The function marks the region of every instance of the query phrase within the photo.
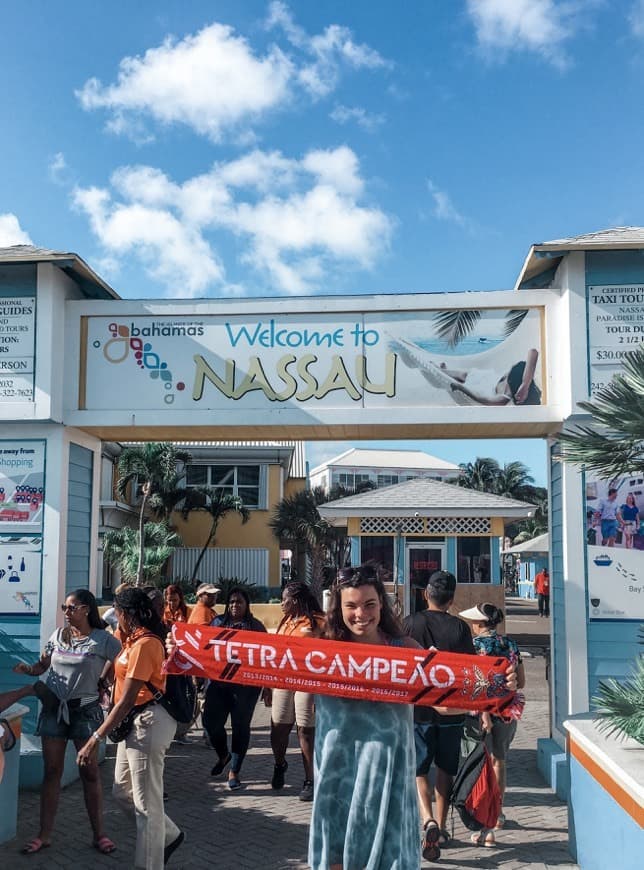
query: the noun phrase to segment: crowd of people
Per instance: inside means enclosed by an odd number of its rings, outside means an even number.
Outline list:
[[[24,854],[36,854],[51,844],[67,741],[74,743],[95,848],[105,854],[117,848],[103,828],[102,795],[98,764],[100,744],[108,738],[117,742],[113,797],[137,825],[135,867],[160,870],[186,837],[164,810],[164,775],[165,754],[179,730],[166,701],[166,676],[161,668],[167,653],[173,651],[172,624],[185,622],[265,633],[266,628],[253,614],[247,590],[239,586],[228,591],[221,615],[214,610],[218,588],[202,583],[192,608],[185,602],[181,587],[172,584],[164,590],[120,586],[115,593],[113,609],[101,618],[93,595],[83,588],[68,595],[62,607],[66,625],[53,633],[37,663],[16,665],[15,673],[45,678],[13,692],[10,701],[35,693],[42,702],[37,731],[42,740],[44,768],[39,831],[23,848]],[[286,757],[290,733],[296,727],[303,767],[302,801],[313,801],[309,843],[309,862],[312,870],[410,870],[420,867],[421,855],[434,862],[451,840],[446,823],[452,780],[457,771],[466,719],[478,727],[489,750],[501,790],[505,789],[505,761],[516,727],[486,714],[473,718],[468,710],[420,707],[274,689],[261,692],[271,710],[270,740],[274,758],[272,789],[283,789],[288,765]],[[524,684],[523,668],[515,642],[496,631],[504,613],[485,602],[462,613],[462,619],[447,613],[454,601],[456,579],[446,571],[433,573],[426,590],[427,609],[400,622],[375,568],[370,564],[339,571],[325,614],[306,582],[290,582],[284,589],[278,634],[368,644],[501,656],[507,658],[506,686],[512,690]],[[215,756],[211,776],[227,775],[228,789],[240,789],[242,767],[251,739],[251,721],[261,691],[255,687],[213,680],[202,685],[202,724]],[[479,846],[494,845],[492,829],[472,837]],[[435,791],[427,776],[435,766]],[[506,820],[501,809],[496,826],[501,828]]]

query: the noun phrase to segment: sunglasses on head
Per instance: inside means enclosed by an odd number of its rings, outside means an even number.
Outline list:
[[[64,613],[68,611],[74,613],[78,608],[83,607],[88,605],[76,604],[61,604],[61,611]]]

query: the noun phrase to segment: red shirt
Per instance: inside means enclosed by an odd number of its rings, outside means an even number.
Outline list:
[[[548,595],[549,593],[550,580],[549,575],[544,572],[546,571],[541,571],[536,575],[535,580],[535,589],[538,594],[544,594]]]

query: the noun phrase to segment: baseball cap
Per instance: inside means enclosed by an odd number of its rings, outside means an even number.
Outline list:
[[[198,587],[196,591],[196,595],[198,596],[202,594],[214,594],[219,593],[220,589],[212,584],[204,583]]]
[[[454,593],[455,591],[457,582],[455,577],[452,573],[445,571],[435,571],[429,578],[427,586],[429,591]]]

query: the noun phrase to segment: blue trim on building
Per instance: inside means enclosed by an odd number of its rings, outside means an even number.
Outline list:
[[[89,576],[91,549],[91,527],[93,472],[94,455],[92,451],[77,444],[70,444],[69,453],[68,502],[67,533],[66,584],[66,593],[68,594],[75,589],[89,587]]]
[[[360,543],[361,539],[359,536],[351,536],[350,541],[350,561],[352,566],[358,566],[361,562],[361,547]]]
[[[445,569],[457,576],[458,573],[457,568],[457,537],[448,536],[446,539],[446,562]]]
[[[569,681],[565,610],[563,555],[562,467],[551,455],[551,517],[550,542],[551,574],[551,614],[553,641],[552,647],[554,687],[553,688],[555,724],[559,730],[563,730],[563,722],[569,716],[568,703],[568,689]]]

